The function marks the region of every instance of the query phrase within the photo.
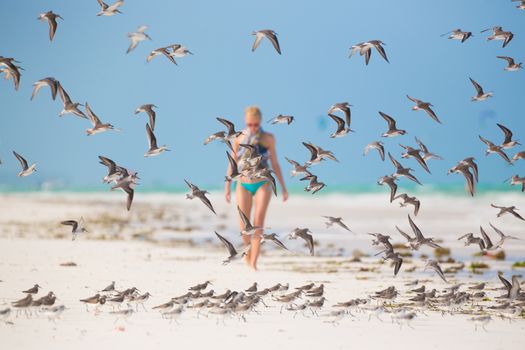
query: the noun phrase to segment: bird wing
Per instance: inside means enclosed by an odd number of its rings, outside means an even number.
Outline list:
[[[25,170],[28,168],[28,164],[26,160],[19,154],[17,152],[13,151],[13,153],[20,163],[24,171]]]
[[[483,228],[480,225],[480,231],[484,241],[485,241],[485,245],[487,249],[489,249],[493,247],[493,244],[490,238]]]
[[[399,233],[406,239],[410,242],[413,239],[410,236],[403,231],[397,226],[395,226]]]
[[[75,231],[78,227],[78,222],[74,220],[65,220],[67,221],[62,221],[61,224],[63,225],[67,225],[72,226],[72,231]]]
[[[51,17],[47,16],[46,18],[48,22],[49,26],[49,37],[52,42],[53,39],[57,28],[57,24],[56,17]]]
[[[316,159],[318,154],[317,149],[312,145],[308,143],[304,142],[301,143],[311,152],[311,156],[310,161],[312,161]]]
[[[147,136],[149,145],[149,149],[156,149],[157,147],[157,143],[156,138],[148,122],[146,125]]]
[[[281,54],[281,51],[280,46],[278,41],[277,36],[274,31],[269,31],[271,32],[265,33],[265,35],[271,42],[276,51],[280,54]]]
[[[85,107],[86,112],[91,122],[94,127],[100,124],[101,123],[100,120],[91,109],[89,106],[88,102],[86,102]]]
[[[376,49],[383,58],[389,63],[389,61],[388,59],[385,51],[381,44],[377,43],[375,43],[373,44]]]
[[[263,34],[259,32],[256,32],[255,35],[255,40],[252,47],[252,52],[254,52],[259,45],[263,37]]]
[[[393,118],[386,114],[380,111],[379,112],[379,113],[388,124],[389,131],[390,130],[395,130],[396,128],[396,122]]]
[[[411,218],[409,214],[408,217],[409,223],[413,231],[414,232],[417,239],[417,240],[421,240],[425,238],[424,237],[421,231],[415,224]]]
[[[512,288],[512,284],[507,280],[500,274],[498,274],[498,277],[504,286],[507,290],[508,291]]]
[[[228,151],[226,151],[227,157],[230,164],[231,172],[231,174],[237,174],[238,172],[237,162],[235,160],[230,154]]]
[[[344,130],[345,126],[345,121],[341,118],[332,114],[328,114],[337,124],[337,131],[335,132],[340,132]]]
[[[469,191],[472,197],[473,195],[474,197],[474,179],[472,174],[467,170],[463,172],[462,172],[466,180]]]
[[[235,131],[235,127],[233,123],[228,120],[227,120],[223,118],[217,117],[216,119],[227,127],[228,131],[228,134],[233,134]]]
[[[216,213],[210,201],[205,195],[206,194],[200,194],[202,195],[198,195],[199,199],[215,214],[217,214]]]
[[[503,144],[508,143],[512,141],[512,138],[513,134],[511,130],[501,124],[497,123],[497,126],[503,131],[504,135],[504,140]]]
[[[388,152],[388,155],[391,161],[396,168],[403,168],[401,164],[392,156],[390,152]]]
[[[61,99],[64,105],[65,105],[72,102],[69,96],[65,90],[63,88],[60,82],[57,82],[57,88],[59,92]]]
[[[214,231],[216,235],[225,246],[227,249],[231,257],[237,255],[237,252],[235,248],[232,243],[222,236],[215,231]]]
[[[428,149],[424,143],[419,139],[418,140],[417,135],[415,138],[416,142],[420,148],[422,152],[427,153],[428,153]]]
[[[436,121],[441,124],[442,123],[437,116],[433,110],[428,106],[424,108],[424,109],[429,116]]]
[[[483,95],[483,90],[481,86],[482,85],[480,85],[475,81],[473,79],[469,77],[469,78],[471,82],[475,88],[477,92],[478,95]]]
[[[238,212],[245,227],[247,227],[251,226],[250,220],[249,219],[240,208],[241,207],[237,206]]]

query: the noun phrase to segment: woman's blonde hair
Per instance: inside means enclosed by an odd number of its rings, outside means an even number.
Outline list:
[[[245,110],[245,115],[246,117],[253,116],[258,118],[259,120],[262,119],[262,115],[261,111],[258,106],[254,105],[250,106],[248,106]]]

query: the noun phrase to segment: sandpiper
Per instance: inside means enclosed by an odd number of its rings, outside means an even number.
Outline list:
[[[145,33],[145,31],[148,27],[144,25],[139,27],[138,28],[136,32],[134,32],[128,33],[128,37],[131,41],[130,45],[125,53],[129,53],[135,49],[140,42],[147,40],[152,40],[150,36],[149,35]]]
[[[143,112],[147,114],[149,118],[149,123],[151,127],[152,131],[153,130],[155,129],[156,113],[153,108],[157,108],[158,107],[153,104],[144,104],[137,108],[134,113],[136,115],[142,112]]]
[[[17,152],[13,151],[13,153],[20,163],[21,163],[22,169],[18,174],[19,177],[24,177],[28,176],[32,174],[36,171],[36,163],[34,163],[30,166],[29,167],[28,163],[25,158],[24,158],[19,154]]]
[[[41,290],[41,286],[40,286],[37,284],[36,283],[33,287],[27,290],[23,291],[23,293],[30,294],[37,294],[39,290],[40,288]]]
[[[294,177],[298,175],[299,174],[306,174],[309,165],[307,164],[302,165],[296,161],[290,159],[286,157],[285,158],[293,167],[293,169],[291,171],[291,176]]]
[[[472,244],[477,244],[482,252],[486,249],[484,240],[482,238],[478,237],[474,237],[474,233],[468,233],[459,237],[458,240],[466,239],[464,243],[465,246],[468,246]]]
[[[372,48],[375,48],[379,54],[383,57],[383,59],[389,63],[386,53],[382,45],[387,45],[380,40],[369,40],[371,41],[363,42],[359,43],[352,46],[350,50],[349,59],[355,52],[359,51],[360,55],[365,57],[365,64],[368,65],[372,52]]]
[[[272,119],[268,121],[268,123],[275,124],[285,124],[289,125],[293,122],[294,118],[293,116],[289,115],[285,115],[279,114],[279,115]]]
[[[484,143],[487,145],[487,150],[485,151],[485,155],[492,153],[498,154],[501,157],[508,163],[512,165],[511,161],[507,155],[503,150],[503,147],[501,146],[496,145],[492,142],[479,135],[479,139]]]
[[[20,86],[21,75],[20,70],[24,69],[14,63],[20,63],[13,58],[7,58],[0,55],[0,73],[4,72],[6,80],[13,78],[14,87],[17,92]]]
[[[423,157],[420,153],[423,152],[419,149],[418,149],[408,146],[402,145],[404,144],[399,144],[405,151],[405,153],[402,153],[401,157],[405,159],[408,158],[412,158],[416,159],[423,169],[430,174],[431,173]]]
[[[118,9],[124,4],[124,0],[119,0],[110,5],[108,5],[102,0],[97,0],[97,1],[101,7],[101,11],[97,13],[97,16],[112,16],[116,14],[121,14],[122,12]]]
[[[62,221],[61,224],[63,225],[67,225],[72,226],[72,240],[74,241],[77,237],[79,234],[84,233],[89,231],[84,227],[84,220],[82,216],[79,221],[73,220]]]
[[[338,130],[330,137],[338,137],[346,135],[349,132],[355,131],[350,128],[351,120],[351,111],[350,107],[353,107],[347,102],[339,102],[341,103],[336,103],[330,107],[327,113],[338,125]],[[336,117],[335,112],[339,112],[337,111],[344,113],[345,118],[343,122],[342,118]],[[344,127],[346,122],[346,128]]]
[[[416,137],[415,138],[416,142],[418,145],[420,149],[420,150],[423,154],[423,158],[424,160],[433,159],[440,159],[438,160],[444,159],[440,156],[430,152],[426,146],[421,140]]]
[[[440,266],[438,262],[433,260],[429,260],[425,266],[425,270],[430,268],[431,269],[435,271],[442,280],[446,283],[448,283]]]
[[[420,110],[424,110],[432,119],[441,124],[441,122],[435,113],[431,108],[433,106],[431,103],[422,101],[411,97],[407,94],[407,98],[413,102],[417,104],[411,108],[412,110],[416,111]]]
[[[228,250],[229,256],[223,261],[223,265],[230,263],[232,260],[240,258],[245,256],[247,252],[247,251],[252,247],[248,244],[245,249],[242,253],[240,257],[239,254],[231,242],[230,243],[227,239],[220,235],[215,231],[216,236],[218,237]]]
[[[231,143],[226,137],[226,132],[224,131],[219,131],[217,132],[212,134],[208,136],[204,142],[204,145],[206,145],[215,140],[218,140],[222,142],[227,145],[227,146],[233,153],[233,148]]]
[[[501,124],[497,123],[497,126],[501,129],[504,134],[504,140],[500,146],[501,148],[505,149],[509,149],[514,147],[517,145],[522,145],[517,141],[512,139],[513,135],[512,131],[508,128]]]
[[[148,122],[146,125],[146,129],[149,147],[148,151],[144,154],[144,158],[145,157],[157,156],[165,151],[170,151],[170,149],[168,149],[166,145],[159,146],[158,147],[156,138]]]
[[[509,179],[510,181],[510,185],[512,186],[517,185],[521,185],[521,191],[524,192],[525,190],[525,177],[519,177],[519,175],[514,175]]]
[[[131,175],[130,175],[123,178],[119,179],[115,185],[111,187],[111,191],[119,188],[127,194],[127,198],[126,207],[128,211],[130,210],[134,196],[134,192],[136,183],[134,179],[136,178]]]
[[[318,181],[318,177],[307,171],[306,176],[300,179],[301,181],[308,180],[309,184],[304,188],[304,191],[308,192],[312,192],[312,195],[316,193],[322,189],[327,185],[323,182]]]
[[[89,311],[88,306],[88,304],[95,305],[99,304],[101,297],[98,293],[94,295],[94,296],[83,299],[80,299],[80,301],[84,303],[86,306],[86,311]],[[105,297],[104,299],[104,304],[105,302]]]
[[[249,219],[244,213],[238,205],[237,209],[244,226],[242,230],[241,231],[241,235],[245,235],[249,236],[251,235],[255,235],[257,230],[265,229],[263,227],[259,226],[253,226],[250,221]]]
[[[421,231],[415,224],[408,214],[408,220],[411,228],[415,235],[415,239],[411,237],[396,226],[396,228],[407,240],[410,246],[414,250],[418,250],[422,245],[426,245],[432,248],[442,248],[437,244],[435,243],[433,238],[428,238],[424,237]]]
[[[471,78],[469,76],[469,79],[474,87],[475,87],[477,93],[476,96],[471,97],[471,100],[474,101],[483,101],[493,96],[493,92],[489,92],[485,93],[481,85]]]
[[[447,174],[455,173],[462,174],[465,178],[468,190],[472,197],[473,195],[474,197],[475,185],[475,179],[473,175],[470,171],[470,166],[462,161],[460,161],[457,165],[450,169],[449,169]]]
[[[226,119],[221,117],[217,117],[216,119],[221,123],[227,127],[227,130],[226,139],[232,142],[238,137],[244,133],[241,131],[237,131],[236,132],[234,123]]]
[[[328,221],[325,222],[327,228],[328,228],[335,224],[346,230],[350,232],[352,232],[344,222],[343,222],[341,217],[325,216],[321,216],[327,219]]]
[[[384,148],[383,142],[379,141],[374,141],[370,143],[364,148],[363,155],[364,156],[366,156],[367,155],[369,150],[371,149],[375,149],[378,151],[382,161],[384,161],[385,157]]]
[[[85,108],[86,112],[89,119],[93,126],[92,128],[86,129],[87,136],[92,135],[109,130],[112,130],[119,131],[121,130],[115,128],[112,124],[108,123],[102,123],[98,117],[92,110],[89,105],[86,101]]]
[[[513,33],[509,31],[504,31],[501,26],[495,26],[495,27],[483,30],[481,33],[492,30],[492,34],[487,38],[488,41],[495,40],[500,40],[504,41],[502,46],[503,48],[507,46],[509,42],[513,39]]]
[[[406,134],[406,130],[397,129],[396,126],[396,121],[391,117],[385,113],[384,113],[380,111],[378,113],[380,114],[383,119],[387,122],[388,126],[388,130],[381,135],[383,137],[391,137],[398,136]]]
[[[504,56],[495,56],[498,58],[507,61],[507,66],[503,69],[506,71],[518,71],[518,70],[523,68],[521,61],[520,63],[516,63],[514,59],[512,57]]]
[[[168,47],[161,47],[154,50],[150,52],[146,59],[148,63],[149,62],[155,57],[159,55],[162,55],[172,62],[173,64],[177,65],[176,61],[174,59],[170,50],[171,46],[166,46]]]
[[[448,39],[456,40],[460,40],[461,43],[463,43],[468,39],[473,36],[472,32],[464,31],[460,30],[462,29],[455,29],[451,31],[443,34],[442,33],[441,37],[448,35]]]
[[[396,168],[396,170],[394,174],[392,174],[393,177],[398,178],[403,176],[414,182],[415,182],[420,185],[422,185],[420,181],[413,175],[412,176],[411,172],[413,169],[404,167],[392,156],[390,152],[388,152],[389,157],[391,161]]]
[[[325,150],[319,146],[313,144],[309,142],[302,142],[303,145],[310,151],[311,155],[310,159],[305,163],[308,165],[316,164],[320,162],[325,159],[329,159],[334,161],[339,162],[332,152],[328,150]]]
[[[493,224],[489,223],[489,224],[492,228],[498,235],[500,238],[500,240],[494,244],[494,249],[501,248],[505,241],[509,239],[518,240],[519,238],[512,236],[504,234],[501,230],[494,226]]]
[[[57,14],[52,11],[48,11],[39,15],[40,16],[36,19],[43,21],[47,21],[49,26],[49,37],[50,41],[53,41],[57,28],[57,18],[64,19],[59,15]]]
[[[397,177],[391,176],[386,175],[382,177],[377,181],[377,184],[382,185],[386,184],[389,186],[390,190],[390,201],[391,203],[394,199],[396,194],[397,189],[397,185],[395,181],[397,181]]]
[[[199,198],[203,204],[204,203],[215,215],[216,213],[210,201],[205,195],[210,193],[209,192],[205,190],[201,190],[196,186],[185,179],[184,180],[190,189],[191,190],[191,194],[186,194],[186,198],[189,199]]]
[[[256,50],[260,43],[263,38],[267,38],[272,44],[275,49],[279,55],[281,55],[281,51],[279,43],[277,37],[277,32],[276,34],[273,30],[267,29],[263,29],[265,30],[260,30],[252,32],[252,35],[255,35],[255,40],[252,47],[252,52]]]
[[[61,99],[63,103],[63,109],[59,114],[60,118],[66,114],[73,114],[81,118],[83,118],[87,119],[87,118],[83,112],[77,107],[82,105],[79,103],[73,103],[70,98],[66,91],[63,88],[60,82],[57,82],[57,89],[60,95]]]
[[[285,250],[289,250],[282,242],[278,237],[276,233],[272,233],[268,234],[262,234],[262,237],[261,244],[267,241],[271,241],[279,247]]]
[[[52,99],[55,100],[57,92],[57,88],[58,82],[55,78],[51,77],[47,77],[40,80],[39,80],[33,84],[33,90],[31,98],[32,101],[41,88],[45,86],[49,86],[51,91]]]
[[[288,235],[288,239],[295,239],[300,238],[304,240],[309,248],[310,254],[312,257],[314,254],[314,244],[313,237],[310,230],[307,228],[296,228]]]
[[[394,200],[399,198],[403,200],[403,201],[404,202],[400,203],[400,207],[405,207],[409,204],[414,206],[414,214],[416,217],[418,213],[420,208],[420,202],[416,197],[412,197],[405,193],[400,194],[394,197]]]
[[[110,292],[115,291],[115,281],[112,281],[108,286],[101,290],[101,292]]]
[[[497,217],[499,217],[505,214],[511,214],[515,217],[521,220],[525,220],[520,214],[515,211],[518,210],[515,206],[511,206],[507,207],[503,206],[499,206],[492,204],[491,203],[491,207],[496,208],[500,210],[498,214],[497,213]]]
[[[226,181],[232,181],[241,177],[243,175],[239,172],[237,163],[234,158],[230,155],[230,153],[226,151],[227,156],[229,163],[229,173],[225,178]]]

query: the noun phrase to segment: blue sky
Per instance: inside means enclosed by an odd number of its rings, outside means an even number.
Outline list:
[[[523,175],[524,165],[507,166],[497,155],[484,156],[484,146],[477,138],[479,133],[499,144],[503,137],[495,122],[500,122],[512,129],[518,139],[523,139],[525,125],[521,109],[525,72],[504,72],[505,62],[497,59],[497,55],[513,56],[518,62],[525,61],[524,11],[518,11],[510,1],[328,1],[313,3],[301,1],[245,1],[126,1],[120,16],[96,17],[99,8],[96,1],[33,1],[5,0],[0,13],[0,27],[3,33],[0,55],[18,58],[24,68],[20,90],[16,93],[10,81],[0,80],[0,103],[4,120],[0,133],[0,183],[6,186],[29,187],[45,181],[57,181],[69,187],[90,187],[106,189],[100,182],[105,170],[98,162],[97,155],[104,155],[139,172],[144,186],[179,185],[187,178],[200,185],[221,186],[226,165],[225,148],[219,143],[202,146],[206,136],[222,128],[214,117],[223,116],[241,125],[243,108],[252,104],[260,105],[266,120],[280,113],[295,115],[296,121],[290,126],[267,126],[266,130],[275,133],[283,171],[289,171],[284,155],[300,161],[307,159],[308,153],[300,141],[309,140],[335,152],[341,164],[327,162],[314,168],[314,172],[329,185],[373,184],[378,177],[394,170],[389,162],[381,162],[375,153],[362,158],[363,146],[379,137],[387,125],[376,113],[380,110],[396,118],[399,127],[408,131],[406,136],[385,141],[387,149],[399,157],[401,150],[397,143],[414,144],[414,136],[418,136],[435,152],[446,160],[430,162],[433,175],[427,175],[412,159],[402,162],[416,169],[415,173],[425,184],[464,183],[460,176],[446,176],[446,170],[466,156],[475,156],[479,161],[481,183],[499,183],[515,172]],[[30,101],[32,83],[47,76],[57,77],[75,102],[88,103],[101,118],[122,129],[120,133],[110,132],[87,137],[84,132],[90,123],[72,116],[58,117],[61,107],[60,100],[52,101],[47,90],[42,90],[34,101]],[[168,145],[173,151],[154,158],[142,157],[147,148],[145,132],[146,115],[133,115],[136,106],[151,102],[158,106],[156,132],[159,143]],[[336,140],[328,138],[335,126],[325,113],[331,104],[343,101],[352,103],[352,127],[357,132]],[[391,63],[386,63],[375,52],[368,67],[359,55],[348,59],[349,48],[355,43],[372,39],[383,40]],[[152,49],[174,43],[185,44],[195,55],[179,59],[177,67],[160,57],[147,64],[145,58]],[[283,54],[279,57],[268,42],[263,42],[256,52],[251,53],[252,31],[267,28],[277,31]],[[487,33],[478,32],[496,24],[515,33],[514,39],[504,50],[499,42],[486,42]],[[437,124],[421,112],[412,112],[406,94],[431,102],[444,125]],[[38,165],[38,172],[28,179],[16,178],[19,166],[10,152],[14,149]],[[148,32],[154,41],[141,43],[130,55],[125,53],[129,43],[126,34],[144,24],[149,26]],[[63,17],[53,42],[49,41],[47,24],[36,20],[39,14],[51,9]],[[469,75],[495,94],[493,100],[477,103],[469,102],[474,93]],[[462,44],[439,36],[455,28],[472,31],[475,37]]]

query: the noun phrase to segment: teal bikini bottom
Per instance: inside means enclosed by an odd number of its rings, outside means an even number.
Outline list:
[[[254,196],[259,188],[268,182],[266,180],[262,180],[264,181],[261,181],[253,183],[246,183],[240,182],[241,186],[243,187],[253,195],[251,196]]]

